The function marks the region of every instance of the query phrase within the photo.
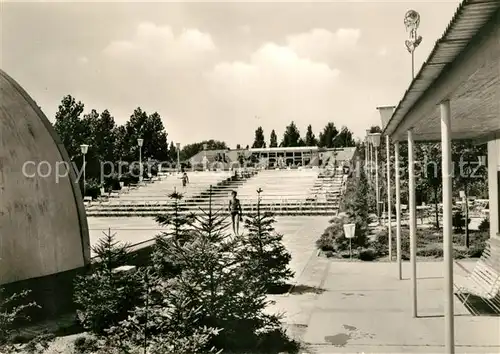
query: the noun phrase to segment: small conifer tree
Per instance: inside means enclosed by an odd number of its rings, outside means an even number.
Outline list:
[[[356,236],[353,240],[354,244],[363,248],[366,244],[366,235],[368,231],[369,211],[369,205],[370,187],[364,171],[361,170],[359,176],[351,182],[348,188],[350,189],[346,195],[345,206],[345,211],[348,216],[356,225]],[[346,198],[348,194],[349,198]]]
[[[156,222],[165,227],[167,227],[167,231],[163,232],[156,237],[155,248],[152,255],[152,262],[158,273],[162,276],[167,278],[179,273],[182,265],[180,262],[174,263],[173,259],[169,258],[169,252],[164,252],[164,248],[175,247],[177,243],[180,247],[192,237],[192,231],[190,226],[195,218],[192,214],[185,215],[182,211],[180,203],[184,195],[175,191],[168,196],[172,201],[172,213],[161,215],[156,217]]]
[[[246,277],[250,278],[253,277],[268,290],[281,287],[286,284],[287,280],[291,279],[295,275],[289,267],[291,256],[282,243],[283,235],[276,233],[274,227],[275,220],[272,213],[268,212],[262,212],[261,207],[261,197],[262,189],[257,190],[258,196],[256,213],[248,217],[245,222],[245,227],[248,233],[240,238],[242,245],[239,255],[245,267]]]
[[[247,278],[245,268],[238,256],[238,250],[241,246],[240,239],[232,237],[227,231],[229,224],[226,216],[222,215],[222,210],[214,210],[212,204],[212,188],[210,187],[209,205],[207,210],[200,209],[200,215],[196,215],[190,224],[191,237],[182,244],[178,242],[169,243],[162,251],[165,258],[169,259],[178,264],[182,264],[180,273],[173,278],[169,285],[170,291],[189,305],[195,315],[193,321],[193,327],[198,329],[207,328],[220,330],[216,336],[210,340],[208,347],[214,347],[225,350],[236,350],[254,348],[258,340],[259,331],[278,328],[279,324],[278,317],[263,313],[268,302],[264,288],[258,284],[255,277]]]
[[[142,304],[135,307],[131,312],[127,319],[107,330],[108,336],[104,345],[107,352],[116,353],[140,353],[161,354],[165,353],[188,354],[207,354],[216,352],[213,348],[208,349],[208,341],[219,332],[216,329],[198,326],[198,309],[191,306],[184,293],[177,292],[174,279],[165,280],[156,273],[157,269],[152,267],[140,270],[142,282]]]
[[[77,307],[78,318],[85,329],[89,330],[98,335],[102,335],[106,329],[124,319],[128,316],[128,311],[132,309],[140,294],[137,277],[134,271],[116,271],[116,268],[127,264],[130,259],[126,244],[120,244],[116,239],[115,234],[108,230],[93,249],[97,256],[98,261],[93,266],[89,274],[79,276],[75,279],[74,300]]]

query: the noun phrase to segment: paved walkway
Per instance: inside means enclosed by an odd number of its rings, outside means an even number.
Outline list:
[[[285,321],[291,334],[305,343],[307,353],[444,353],[443,289],[442,268],[441,262],[423,262],[418,264],[418,318],[411,318],[411,284],[409,280],[397,280],[396,263],[334,261],[318,257],[313,257],[298,280],[298,290],[287,295],[274,296],[276,303],[273,307],[273,311],[286,312]],[[472,317],[457,299],[455,305],[455,321],[456,351],[464,353],[500,353],[500,317]],[[403,274],[408,278],[410,270],[409,263],[404,263]],[[457,278],[466,275],[458,265],[455,270]],[[469,262],[466,267],[470,268],[474,264]]]

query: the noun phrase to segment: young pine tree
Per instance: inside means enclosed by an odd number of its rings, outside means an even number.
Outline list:
[[[248,273],[238,256],[237,250],[241,247],[240,238],[233,238],[227,231],[229,224],[221,210],[214,211],[210,194],[208,210],[200,210],[201,215],[196,215],[190,224],[191,236],[185,243],[170,243],[162,251],[164,257],[182,265],[181,272],[172,279],[169,285],[170,291],[188,304],[195,314],[191,321],[193,329],[216,328],[221,331],[210,341],[208,346],[229,351],[237,351],[243,349],[254,349],[258,340],[259,331],[280,327],[278,317],[265,314],[264,310],[267,304],[265,289],[258,284],[255,277],[247,278]]]
[[[165,281],[162,277],[157,275],[157,268],[151,267],[140,271],[141,275],[142,303],[134,308],[127,319],[114,326],[107,331],[108,335],[102,349],[106,349],[106,353],[138,353],[161,354],[165,353],[188,354],[196,354],[215,353],[214,349],[209,347],[208,343],[219,332],[215,329],[199,326],[199,309],[192,306],[184,293],[178,292],[174,286],[175,279]]]
[[[261,211],[261,188],[258,192],[257,210],[255,214],[251,215],[246,219],[245,224],[248,234],[239,238],[242,245],[239,255],[244,265],[247,278],[253,277],[269,291],[273,289],[278,289],[284,286],[288,280],[294,276],[293,272],[289,267],[291,256],[282,243],[283,235],[276,233],[274,227],[275,220],[272,213]]]
[[[97,256],[98,260],[93,266],[89,274],[75,278],[74,301],[77,307],[78,317],[84,328],[98,335],[103,335],[106,329],[127,317],[129,312],[137,302],[140,292],[138,280],[135,271],[116,271],[116,268],[127,264],[130,259],[126,244],[120,244],[115,238],[110,229],[93,249]]]
[[[168,196],[172,201],[172,213],[158,216],[157,215],[156,222],[165,227],[167,227],[167,231],[163,232],[156,237],[155,248],[152,255],[152,262],[159,275],[167,278],[179,273],[183,263],[169,258],[169,252],[163,252],[167,248],[174,248],[177,246],[181,246],[186,242],[192,238],[192,228],[190,227],[195,217],[191,214],[184,214],[180,204],[183,195],[175,191]]]
[[[369,211],[369,199],[371,194],[371,190],[365,174],[361,169],[359,176],[355,179],[350,181],[349,190],[346,194],[345,205],[345,210],[351,221],[356,224],[356,232],[353,241],[355,245],[362,247],[366,246],[366,235],[368,231]]]

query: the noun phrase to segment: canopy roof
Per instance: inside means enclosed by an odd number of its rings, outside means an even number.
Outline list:
[[[383,132],[394,140],[405,140],[407,130],[413,128],[415,140],[426,140],[433,141],[440,140],[440,118],[439,103],[447,99],[451,101],[452,139],[492,139],[500,134],[500,19],[500,0],[463,0],[443,35],[436,43],[428,58],[418,73],[396,108]]]

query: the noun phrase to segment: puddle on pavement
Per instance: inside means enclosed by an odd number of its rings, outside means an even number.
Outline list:
[[[344,329],[346,329],[348,331],[356,331],[357,329],[356,327],[348,325],[343,325]]]
[[[348,344],[348,340],[352,337],[348,334],[344,333],[340,333],[332,336],[325,336],[325,341],[335,346],[339,347],[343,347]]]

